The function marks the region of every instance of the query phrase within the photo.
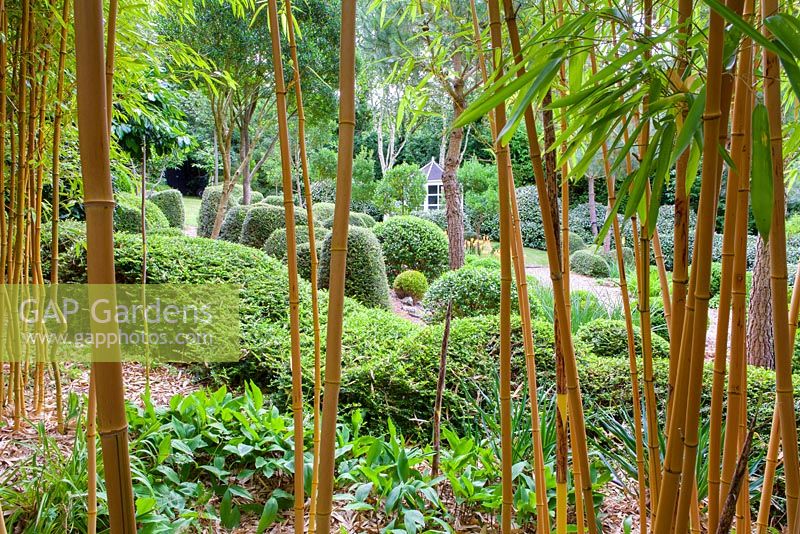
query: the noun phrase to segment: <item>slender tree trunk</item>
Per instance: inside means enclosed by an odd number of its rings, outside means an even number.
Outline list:
[[[595,179],[594,175],[590,174],[587,175],[588,195],[589,214],[590,220],[590,226],[593,237],[596,238],[599,232],[598,226],[595,193],[594,183]],[[607,235],[611,235],[608,232]]]
[[[434,454],[431,466],[431,472],[433,479],[439,476],[440,451],[440,433],[441,415],[446,376],[446,372],[447,354],[452,313],[452,301],[450,301],[447,308],[441,348],[436,394],[434,409],[433,430],[433,448]]]
[[[770,255],[769,246],[759,237],[757,243],[756,261],[754,266],[748,311],[747,336],[747,347],[748,363],[769,369],[775,369],[775,357],[773,344],[772,313],[772,306],[770,290]]]
[[[251,201],[251,168],[250,161],[251,157],[250,146],[250,116],[246,113],[242,120],[240,130],[240,156],[243,162],[242,171],[242,182],[243,190],[242,205],[249,205]]]
[[[444,171],[442,175],[442,180],[445,197],[445,204],[447,223],[447,231],[449,243],[449,264],[451,269],[455,270],[464,265],[464,221],[461,191],[457,177],[457,172],[460,165],[461,155],[461,147],[464,135],[463,126],[452,130],[450,136],[445,159]],[[463,95],[464,87],[464,80],[459,78],[453,86],[453,92],[457,97],[453,100],[454,120],[458,118],[465,108],[466,103]],[[457,55],[455,61],[457,67],[461,63]]]

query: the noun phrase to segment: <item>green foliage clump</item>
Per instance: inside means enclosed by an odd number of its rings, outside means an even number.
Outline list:
[[[415,302],[421,300],[424,296],[428,289],[428,283],[424,274],[418,271],[413,270],[409,270],[398,274],[393,283],[393,289],[399,298],[411,297]]]
[[[256,248],[263,248],[266,241],[275,230],[285,227],[285,209],[265,204],[261,204],[251,207],[247,213],[243,222],[239,242],[242,244]],[[308,226],[307,214],[301,210],[294,210],[295,225]]]
[[[265,243],[264,251],[269,255],[286,263],[287,249],[286,228],[279,228],[272,233]],[[298,247],[309,242],[309,226],[295,226],[296,236],[296,242]],[[315,241],[318,248],[323,241],[330,235],[330,231],[324,228],[315,228]],[[309,269],[310,267],[310,255],[309,257]]]
[[[404,163],[393,167],[386,172],[376,188],[374,200],[379,210],[383,213],[397,215],[406,215],[420,208],[424,202],[426,191],[425,187],[426,179],[416,164]]]
[[[445,209],[440,209],[436,210],[430,210],[426,211],[422,210],[415,211],[410,215],[431,221],[444,231],[447,231],[447,215]],[[462,213],[463,219],[464,237],[467,239],[477,236],[471,224],[470,218],[467,212]]]
[[[251,190],[251,193],[250,204],[255,204],[260,203],[264,200],[264,195],[260,192],[255,190]]]
[[[311,185],[311,194],[312,200],[315,204],[320,203],[334,203],[336,199],[336,181],[331,179],[324,179],[326,180],[314,181]]]
[[[117,203],[114,212],[114,226],[116,232],[141,233],[141,200],[137,196],[125,193],[119,193],[117,196]],[[147,232],[169,227],[170,223],[157,204],[149,200],[145,200],[145,224]]]
[[[500,260],[495,256],[480,256],[473,254],[467,254],[465,257],[465,263],[464,267],[472,267],[476,268],[481,267],[500,270]]]
[[[595,278],[605,278],[610,276],[610,269],[609,265],[603,257],[585,249],[574,252],[570,257],[570,267],[573,272]]]
[[[182,194],[177,189],[169,189],[157,192],[150,196],[150,200],[158,206],[166,217],[171,227],[182,229],[185,221],[185,214]]]
[[[197,233],[198,237],[210,237],[213,229],[220,200],[222,196],[222,186],[210,186],[205,188],[201,200],[201,204],[198,217],[198,222]],[[236,199],[237,195],[237,189],[235,187],[229,196],[226,208],[226,211],[239,202]],[[239,196],[242,192],[238,192]]]
[[[438,321],[443,319],[449,302],[452,302],[452,317],[471,317],[496,314],[500,312],[501,287],[500,270],[493,268],[466,266],[454,271],[448,271],[432,283],[425,296],[423,304],[428,312],[430,321]],[[538,300],[531,297],[530,301],[532,317],[542,315]],[[516,284],[511,284],[512,310],[518,310],[518,298]]]
[[[545,237],[541,214],[541,208],[539,201],[538,193],[535,186],[524,186],[516,189],[521,230],[524,246],[537,249],[544,250],[546,247]],[[496,241],[499,240],[499,216],[487,221],[487,232],[491,239]]]
[[[391,278],[406,270],[417,270],[423,273],[428,280],[433,280],[449,268],[448,241],[446,234],[433,223],[413,216],[400,216],[391,218],[375,226],[374,231],[383,246],[387,269],[387,273]]]
[[[596,319],[585,324],[579,328],[574,340],[576,353],[580,356],[592,355],[600,357],[628,358],[627,329],[625,321],[612,319]],[[669,343],[657,334],[652,334],[652,354],[654,358],[669,358]],[[634,325],[634,344],[637,356],[642,356],[642,336],[640,328]]]
[[[239,242],[242,227],[245,219],[253,205],[244,205],[238,204],[230,207],[227,211],[220,230],[219,239],[231,242]]]
[[[586,249],[587,245],[583,238],[578,234],[570,231],[568,235],[569,243],[569,250],[570,254],[577,252],[577,251]]]
[[[262,203],[279,207],[283,207],[283,195],[268,195],[263,198]]]
[[[601,249],[596,253],[604,258],[610,267],[617,266],[617,255],[615,246],[613,244],[608,252]],[[623,262],[626,267],[631,268],[635,267],[635,256],[632,248],[628,247],[622,247],[623,257]]]
[[[709,291],[712,298],[719,295],[721,282],[722,272],[722,264],[718,262],[712,262],[711,267],[711,274]]]
[[[390,308],[389,291],[383,255],[380,243],[371,230],[364,228],[351,226],[348,233],[345,291],[345,295],[350,297],[370,307],[381,308]],[[330,275],[331,235],[323,241],[320,259],[319,284],[321,288],[328,288]]]
[[[334,214],[335,209],[335,205],[331,202],[322,202],[316,203],[316,201],[313,205],[313,214],[315,219],[319,221],[323,221],[328,219],[332,219]]]
[[[486,222],[498,218],[499,206],[497,173],[495,165],[485,165],[473,157],[462,163],[457,173],[458,179],[462,186],[464,194],[465,228],[469,227],[470,231],[478,235],[487,234]]]
[[[587,244],[594,242],[595,236],[592,230],[589,205],[588,203],[582,203],[569,206],[569,230],[579,235]],[[606,214],[606,206],[596,201],[595,206],[597,226],[598,231],[602,228],[605,222]],[[609,229],[612,239],[612,247],[613,245],[613,231]]]

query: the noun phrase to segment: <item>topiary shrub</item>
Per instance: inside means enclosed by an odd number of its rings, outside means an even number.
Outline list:
[[[612,319],[596,319],[581,326],[578,330],[574,339],[576,354],[583,356],[592,355],[600,357],[628,358],[627,329],[625,321]],[[651,338],[652,354],[654,358],[669,358],[669,343],[657,334],[653,334]],[[642,337],[640,327],[634,326],[635,347],[637,356],[642,356]]]
[[[261,192],[253,190],[251,190],[251,193],[250,204],[256,204],[262,202],[264,198],[264,196]]]
[[[356,212],[350,212],[349,219],[349,226],[356,227],[369,228],[374,227],[376,223],[372,218],[365,214]],[[332,229],[334,222],[334,216],[332,215],[325,219],[320,219],[320,225],[325,228]]]
[[[610,266],[617,266],[617,255],[615,246],[613,244],[611,248],[608,252],[601,249],[597,252]],[[632,248],[626,247],[622,247],[623,257],[623,262],[625,266],[631,268],[635,266],[635,256]]]
[[[389,292],[383,255],[380,243],[370,229],[350,226],[347,244],[347,256],[345,290],[345,295],[351,297],[365,305],[378,308],[390,308]],[[331,236],[327,236],[322,245],[322,252],[319,259],[319,287],[328,289],[330,274]]]
[[[298,244],[297,249],[297,263],[298,275],[302,278],[310,281],[311,277],[311,249],[309,241],[308,242]],[[317,259],[321,254],[321,247],[322,241],[317,241]]]
[[[220,230],[219,239],[231,242],[238,242],[240,238],[243,224],[247,214],[253,205],[244,205],[238,204],[230,207],[227,211]]]
[[[473,317],[483,315],[491,315],[499,313],[500,309],[501,283],[499,270],[493,268],[467,266],[454,271],[448,271],[432,283],[425,296],[423,304],[428,313],[428,320],[432,322],[442,320],[446,312],[448,302],[452,301],[453,305],[452,312],[452,317]],[[543,315],[538,301],[532,297],[533,292],[530,292],[531,315],[535,317]],[[512,310],[518,310],[518,305],[516,284],[511,284]]]
[[[181,228],[168,227],[164,228],[157,229],[149,233],[149,235],[176,236],[181,236],[185,235],[184,232]]]
[[[589,250],[579,250],[570,255],[570,270],[576,273],[595,278],[604,278],[610,276],[610,269],[609,265],[603,257],[594,253]]]
[[[256,248],[263,248],[266,241],[275,230],[285,227],[285,210],[279,207],[263,204],[259,204],[251,207],[244,219],[239,239],[239,243]],[[307,216],[305,212],[300,210],[294,210],[295,225],[300,226],[308,226],[308,221]]]
[[[570,231],[568,235],[569,241],[569,250],[570,254],[582,250],[586,249],[587,245],[583,239],[579,234]]]
[[[182,229],[185,222],[185,214],[182,194],[177,189],[170,189],[154,193],[149,199],[158,206],[166,217],[171,227]]]
[[[201,204],[198,217],[197,237],[210,237],[212,232],[222,192],[222,186],[210,186],[205,188],[201,200]],[[238,191],[234,188],[228,199],[226,211],[239,202],[236,199]]]
[[[396,294],[400,298],[410,297],[416,302],[423,298],[428,289],[428,283],[424,274],[418,271],[409,270],[401,273],[396,277],[393,283],[393,288]]]
[[[283,207],[283,195],[268,195],[263,198],[262,203],[279,207]]]
[[[128,193],[119,193],[117,196],[117,201],[114,212],[114,226],[116,232],[141,233],[141,201],[139,197]],[[145,225],[148,232],[169,227],[169,221],[157,205],[149,200],[145,200]]]
[[[313,203],[313,213],[315,220],[324,221],[332,218],[334,214],[335,208],[335,204],[328,202],[322,202],[318,203]]]
[[[447,217],[445,209],[439,209],[437,210],[420,210],[412,212],[411,215],[431,221],[445,231],[447,230]],[[465,237],[467,239],[476,235],[467,210],[464,210],[463,214],[463,222]]]
[[[274,231],[266,241],[264,245],[264,251],[269,255],[277,259],[284,260],[287,255],[287,241],[286,228],[279,228]],[[309,228],[306,226],[295,226],[296,236],[296,244],[309,243]]]
[[[376,223],[375,219],[366,213],[358,212],[351,212],[351,218],[355,217],[357,219],[361,221],[360,227],[361,226],[368,228],[373,228]]]
[[[428,280],[434,280],[449,268],[448,242],[446,234],[433,223],[413,216],[397,216],[376,225],[374,230],[383,247],[387,268],[387,274],[393,278],[403,271],[411,269],[422,272]]]

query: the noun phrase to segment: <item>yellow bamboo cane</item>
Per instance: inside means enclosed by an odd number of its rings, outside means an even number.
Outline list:
[[[97,105],[105,99],[106,84],[103,74],[103,20],[102,3],[98,0],[78,0],[75,5],[75,30],[79,135],[81,162],[84,179],[85,205],[87,224],[87,269],[89,284],[114,284],[113,209],[114,205],[110,171],[108,125],[105,105]],[[135,515],[128,449],[128,433],[124,402],[124,389],[121,364],[117,357],[114,361],[93,363],[97,387],[98,423],[102,447],[111,533],[128,533],[136,531]],[[119,345],[113,345],[110,349],[112,355],[119,356]]]
[[[300,347],[299,294],[297,266],[296,233],[294,215],[294,204],[291,163],[291,153],[289,142],[286,91],[283,69],[277,6],[277,0],[269,0],[268,5],[274,74],[283,188],[283,199],[286,231],[289,289],[289,302],[291,345],[292,403],[294,431],[294,528],[297,533],[304,531],[304,444],[302,384],[302,369]],[[289,26],[294,23],[290,19]]]
[[[308,532],[312,534],[316,531],[316,496],[319,473],[320,419],[321,375],[321,337],[319,319],[318,290],[318,260],[316,248],[313,208],[305,135],[305,118],[302,88],[292,13],[291,0],[284,0],[288,21],[288,36],[290,52],[293,68],[294,88],[297,107],[298,125],[298,139],[300,160],[308,222],[308,230],[310,253],[310,275],[313,331],[314,331],[314,380],[313,417],[313,452],[312,475]]]
[[[341,341],[349,214],[352,180],[353,148],[355,124],[355,65],[356,11],[355,0],[342,0],[339,79],[340,85],[339,149],[337,167],[337,184],[333,231],[331,238],[330,278],[326,350],[326,361],[319,468],[319,484],[317,496],[317,533],[329,534],[333,492],[336,438],[336,423],[341,374]]]
[[[791,374],[792,368],[788,325],[786,319],[788,315],[787,292],[787,278],[785,220],[785,206],[782,143],[782,125],[780,83],[780,68],[776,54],[765,49],[763,53],[763,84],[764,100],[769,116],[771,150],[772,154],[774,198],[769,240],[770,256],[771,291],[776,371],[776,402],[780,410],[780,425],[785,475],[788,524],[790,530],[800,527],[797,516],[798,498],[800,491],[800,463],[798,459],[797,431]],[[779,11],[777,0],[762,0],[761,5],[762,21]],[[771,37],[765,26],[762,30],[766,37]]]

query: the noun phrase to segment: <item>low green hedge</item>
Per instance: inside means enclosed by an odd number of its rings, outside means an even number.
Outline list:
[[[448,242],[446,234],[432,222],[412,216],[397,216],[375,225],[374,231],[383,246],[388,276],[393,278],[403,271],[411,269],[422,272],[430,282],[434,280],[449,268]]]
[[[185,221],[185,214],[182,194],[177,189],[168,189],[163,191],[159,191],[150,196],[150,200],[158,206],[166,217],[171,227],[183,229]]]
[[[390,308],[388,283],[381,245],[371,230],[364,228],[351,226],[348,233],[345,290],[345,295],[350,297],[370,307],[385,308]],[[322,252],[319,259],[319,286],[328,289],[330,274],[331,242],[332,235],[326,238],[322,245]]]
[[[114,227],[116,232],[141,233],[141,200],[138,196],[127,193],[119,193],[117,196],[117,201],[114,212]],[[169,227],[170,224],[167,218],[158,206],[150,200],[145,200],[145,225],[148,232]]]

